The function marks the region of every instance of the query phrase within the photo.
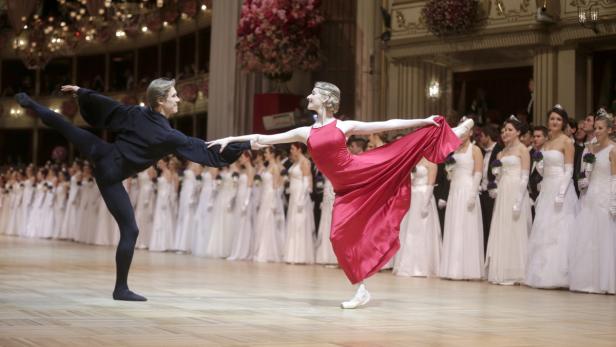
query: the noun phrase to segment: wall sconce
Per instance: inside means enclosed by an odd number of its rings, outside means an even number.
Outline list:
[[[23,114],[23,110],[22,109],[18,107],[19,108],[11,108],[9,113],[10,117],[16,119],[20,118]]]
[[[427,95],[428,99],[434,100],[439,99],[441,95],[441,90],[439,82],[436,80],[432,80],[428,86]]]
[[[594,8],[593,9],[594,5],[591,5],[588,9],[584,9],[578,6],[578,20],[579,24],[585,28],[590,29],[596,34],[600,33],[597,27],[598,21],[598,10]]]

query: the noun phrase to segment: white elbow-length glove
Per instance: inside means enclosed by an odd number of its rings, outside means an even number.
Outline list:
[[[537,162],[536,161],[535,168],[536,170],[543,178],[544,174],[544,162],[545,161],[541,160]]]
[[[609,210],[612,217],[616,217],[616,175],[612,175],[610,179],[610,208]]]
[[[246,197],[242,203],[241,210],[242,213],[245,214],[250,204],[252,189],[248,189],[248,191]]]
[[[467,205],[468,210],[472,210],[475,208],[477,197],[479,193],[479,188],[482,177],[481,173],[476,171],[473,175],[473,182],[471,187],[471,191],[472,193],[468,200]]]
[[[565,164],[564,166],[565,172],[564,170],[564,175],[560,184],[558,193],[555,198],[555,203],[557,207],[561,207],[564,202],[566,192],[568,187],[571,182],[573,175],[573,164]]]
[[[513,207],[513,216],[516,221],[519,218],[521,213],[521,208],[524,196],[527,192],[527,187],[529,179],[529,175],[526,170],[522,170],[522,172],[520,176],[520,180],[518,193],[515,201]]]
[[[433,192],[434,186],[432,185],[427,185],[425,195],[426,199],[425,203],[421,207],[420,213],[422,218],[426,218],[427,217],[429,213],[429,209],[433,198]]]
[[[310,187],[309,176],[302,176],[302,184],[300,192],[297,196],[296,204],[297,208],[297,212],[302,212],[304,209],[306,202],[308,198],[307,196],[310,194]]]

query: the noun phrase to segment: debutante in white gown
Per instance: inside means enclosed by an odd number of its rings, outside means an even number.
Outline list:
[[[231,260],[246,260],[251,259],[253,246],[253,223],[252,192],[252,187],[248,185],[248,177],[246,173],[241,173],[239,177],[236,198],[236,202],[234,206],[234,221],[235,236],[232,242],[231,255],[226,259]]]
[[[520,216],[516,219],[513,214],[513,207],[519,195],[520,189],[522,169],[520,156],[509,155],[501,158],[502,166],[500,179],[498,183],[498,191],[494,207],[486,255],[486,264],[488,281],[497,284],[511,284],[523,282],[526,268],[528,237],[532,223],[532,217],[529,196],[525,189],[520,207]]]
[[[400,229],[400,239],[401,247],[397,254],[393,272],[397,276],[417,276],[426,277],[437,276],[439,270],[442,244],[439,218],[432,190],[428,189],[428,170],[426,166],[417,165],[411,181],[412,186],[411,193],[411,203],[410,208],[403,220]],[[428,204],[427,215],[423,218],[422,211]]]
[[[173,249],[175,237],[174,236],[174,214],[172,210],[173,206],[172,201],[174,190],[171,183],[163,174],[157,178],[157,192],[151,238],[149,246],[149,251],[164,251]]]
[[[275,187],[272,173],[266,169],[261,175],[261,198],[259,204],[259,208],[255,222],[255,232],[254,253],[253,260],[259,262],[280,262],[283,258],[284,234],[285,224],[284,217],[284,213],[278,213],[279,209],[283,202],[280,190]]]
[[[455,164],[453,170],[445,218],[443,245],[439,276],[450,279],[483,279],[484,269],[483,233],[481,206],[477,192],[472,191],[474,168],[474,162],[472,152],[472,143],[463,152],[454,154]],[[476,199],[475,205],[471,211],[467,205],[469,200],[473,195]]]
[[[26,226],[25,231],[25,237],[32,238],[40,237],[41,233],[40,228],[41,230],[42,214],[44,208],[45,208],[43,204],[47,190],[45,180],[37,183],[35,188],[33,201],[31,206],[31,210],[29,214],[27,220],[23,221]]]
[[[8,221],[8,213],[10,206],[10,191],[7,184],[0,187],[0,235],[6,234],[6,224]]]
[[[232,172],[228,170],[222,170],[220,174],[222,182],[220,183],[213,207],[210,234],[206,252],[207,257],[222,258],[226,258],[230,255],[232,243],[236,231],[234,228],[234,207],[237,188],[237,184],[232,177]]]
[[[99,200],[97,206],[97,218],[96,233],[94,234],[90,243],[97,245],[107,246],[116,245],[119,243],[120,235],[119,228],[115,220],[109,211],[101,195],[99,193]],[[129,183],[128,179],[123,181],[124,188],[127,189]]]
[[[42,204],[39,216],[40,220],[39,222],[38,233],[37,237],[44,238],[51,238],[54,234],[54,228],[56,216],[54,207],[56,194],[55,190],[56,188],[51,181],[47,181],[44,183],[45,189],[45,195]]]
[[[562,288],[569,286],[568,272],[569,230],[575,219],[576,195],[570,179],[565,195],[564,203],[560,206],[556,206],[555,199],[559,192],[564,175],[564,154],[557,150],[543,150],[544,171],[540,194],[537,199],[535,206],[536,213],[528,244],[528,256],[525,283],[531,287],[542,288]]]
[[[316,257],[315,262],[319,264],[337,264],[337,259],[334,253],[330,239],[330,235],[332,219],[333,206],[335,197],[335,193],[331,182],[324,176],[323,194],[323,198],[321,206],[321,213],[318,231],[317,240]]]
[[[24,234],[20,234],[21,230],[22,230],[20,226],[19,221],[21,217],[21,206],[23,195],[23,189],[22,185],[18,182],[14,182],[10,187],[11,193],[11,203],[10,201],[11,210],[8,221],[6,225],[6,235],[22,235]]]
[[[286,235],[286,239],[284,253],[284,262],[291,263],[310,264],[314,263],[315,255],[315,229],[313,209],[313,204],[310,195],[310,188],[306,184],[306,180],[303,176],[299,162],[292,164],[289,170],[290,189],[289,204],[287,212]]]
[[[59,182],[55,188],[54,211],[54,222],[53,233],[52,237],[57,239],[61,238],[62,225],[66,211],[67,196],[68,184],[67,182]]]
[[[207,247],[210,236],[212,213],[217,190],[214,178],[208,169],[201,174],[202,180],[202,185],[195,214],[195,229],[193,242],[191,246],[192,253],[193,255],[204,256],[206,255]]]
[[[100,193],[93,178],[85,178],[81,180],[81,196],[79,210],[80,215],[78,218],[79,222],[79,226],[76,227],[74,238],[76,241],[85,243],[91,241],[96,230],[95,225],[97,225],[98,204],[101,200],[100,197]]]
[[[60,228],[60,233],[58,238],[63,239],[74,239],[75,237],[76,231],[80,224],[79,217],[80,219],[81,214],[79,209],[81,196],[81,184],[78,175],[72,175],[70,181],[68,197],[66,201],[66,208]]]
[[[17,206],[19,210],[19,213],[17,217],[16,224],[17,230],[14,231],[14,234],[18,234],[22,236],[26,236],[28,232],[27,230],[29,223],[29,216],[33,209],[34,198],[36,186],[36,180],[32,177],[21,182],[19,190],[21,193],[17,201]]]
[[[611,171],[609,154],[614,145],[610,145],[597,153],[594,167],[589,177],[589,185],[587,191],[581,195],[581,208],[571,228],[571,251],[569,261],[569,284],[570,290],[583,292],[598,293],[609,293],[614,294],[616,290],[616,217],[612,217],[609,212],[610,202],[610,181]]]
[[[154,187],[154,183],[149,174],[147,169],[138,174],[137,182],[138,188],[138,195],[135,210],[135,217],[139,232],[136,244],[137,248],[143,249],[148,247],[150,242],[152,230],[153,216],[154,208],[156,200],[156,193]]]
[[[194,240],[195,226],[195,213],[198,202],[199,190],[200,187],[197,181],[196,176],[194,171],[188,169],[184,171],[184,173],[180,193],[178,208],[178,216],[176,225],[175,240],[175,244],[174,249],[180,251],[186,252],[191,250]]]

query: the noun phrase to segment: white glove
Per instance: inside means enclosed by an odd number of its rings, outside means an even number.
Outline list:
[[[472,193],[468,200],[467,205],[467,207],[469,211],[474,209],[476,204],[477,197],[479,192],[479,188],[482,176],[480,172],[475,172],[473,175],[473,182],[471,187],[471,191]]]
[[[566,192],[572,178],[573,174],[573,165],[571,164],[565,164],[564,166],[565,170],[564,175],[561,182],[558,193],[555,198],[555,203],[557,207],[561,207],[563,205],[565,197]]]
[[[446,201],[442,199],[438,199],[437,205],[439,209],[444,209],[446,207],[447,203]]]
[[[247,210],[250,203],[251,196],[252,190],[253,189],[249,189],[246,197],[243,203],[242,202],[241,211],[244,214]]]
[[[489,188],[488,193],[490,197],[490,198],[495,199],[496,199],[498,193],[498,189],[490,189]]]
[[[583,178],[578,179],[578,188],[581,190],[585,190],[588,188],[589,184],[589,180],[587,177],[583,177]]]
[[[522,170],[520,177],[519,188],[517,196],[513,206],[513,216],[516,221],[521,213],[521,207],[524,196],[528,194],[527,189],[528,182],[529,178],[529,174],[526,170]]]
[[[539,173],[542,177],[544,173],[544,162],[545,161],[541,160],[537,162],[536,163],[535,168],[538,173]]]
[[[610,202],[610,208],[609,210],[612,217],[616,217],[616,175],[612,175],[610,179],[610,197],[611,195]]]
[[[421,209],[420,213],[422,218],[426,218],[428,216],[429,212],[429,208],[431,204],[433,196],[433,192],[434,186],[432,185],[428,185],[425,193],[426,199],[425,203],[422,207],[421,205]]]

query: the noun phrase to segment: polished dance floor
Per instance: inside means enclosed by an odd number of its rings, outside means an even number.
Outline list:
[[[149,301],[144,303],[112,301],[111,294],[114,278],[113,248],[81,245],[76,243],[0,236],[0,346],[130,346],[460,346],[583,346],[616,346],[616,300],[614,296],[582,294],[560,291],[489,285],[484,282],[469,282],[397,277],[388,272],[375,275],[367,283],[374,300],[366,307],[356,310],[341,310],[337,304],[352,295],[353,291],[340,270],[326,267],[223,261],[169,253],[136,252],[129,283],[134,290],[148,297]]]

